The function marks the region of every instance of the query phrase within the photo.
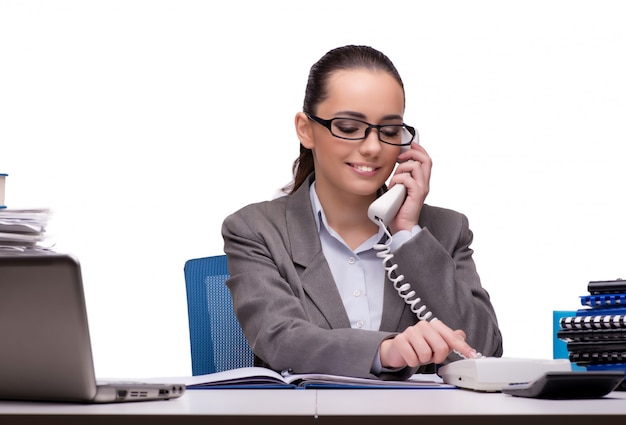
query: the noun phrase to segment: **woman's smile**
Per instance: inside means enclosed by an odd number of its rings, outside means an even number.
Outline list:
[[[376,174],[376,173],[381,167],[371,165],[367,164],[351,163],[346,163],[354,170],[359,174],[369,176]]]

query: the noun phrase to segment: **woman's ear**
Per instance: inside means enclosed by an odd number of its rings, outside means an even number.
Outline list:
[[[311,121],[304,112],[298,112],[295,117],[295,124],[297,135],[301,143],[304,147],[308,149],[312,149],[314,145],[314,139],[312,133],[312,128]]]

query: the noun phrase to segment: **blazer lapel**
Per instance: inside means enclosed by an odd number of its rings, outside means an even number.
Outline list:
[[[399,329],[399,325],[401,318],[406,306],[403,299],[401,298],[390,280],[385,276],[383,312],[380,328],[383,331],[395,331]]]
[[[311,176],[298,190],[288,198],[286,210],[286,222],[291,248],[292,259],[298,270],[303,288],[317,308],[326,318],[332,328],[343,328],[350,327],[350,322],[342,302],[330,269],[322,251],[314,215],[311,205],[309,191],[315,176]]]

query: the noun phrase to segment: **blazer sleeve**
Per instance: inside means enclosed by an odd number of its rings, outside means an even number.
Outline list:
[[[503,351],[502,346],[502,336],[498,326],[497,318],[488,293],[482,286],[472,255],[474,251],[470,248],[473,238],[466,216],[451,210],[425,206],[420,219],[423,228],[421,232],[398,249],[392,260],[398,264],[398,273],[404,274],[406,279],[430,311],[452,329],[461,329],[466,332],[466,341],[485,356],[501,356]],[[449,360],[458,360],[458,356],[450,355]]]

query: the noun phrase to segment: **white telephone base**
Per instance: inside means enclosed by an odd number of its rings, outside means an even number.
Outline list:
[[[474,359],[465,359],[449,363],[440,367],[437,373],[442,378],[443,382],[462,388],[487,392],[499,392],[504,387],[511,383],[524,383],[534,381],[547,372],[567,372],[572,370],[570,361],[566,359],[548,359],[483,357]]]

